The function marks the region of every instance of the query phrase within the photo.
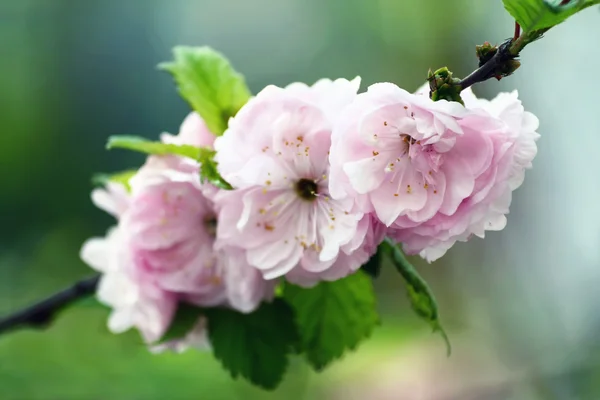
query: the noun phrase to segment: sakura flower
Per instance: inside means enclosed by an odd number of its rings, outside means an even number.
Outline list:
[[[273,288],[272,284],[264,281],[258,271],[248,265],[235,249],[223,248],[217,251],[214,247],[217,224],[217,218],[213,203],[204,195],[197,170],[192,173],[179,170],[178,157],[151,157],[131,181],[132,195],[130,210],[123,218],[123,224],[130,236],[130,245],[135,254],[137,267],[152,275],[158,285],[166,290],[179,293],[188,301],[203,306],[227,304],[243,312],[252,312]]]
[[[123,217],[123,223],[131,238],[130,244],[135,253],[137,266],[146,271],[166,290],[179,293],[188,301],[203,306],[226,304],[243,312],[252,312],[264,298],[269,297],[273,290],[273,283],[267,283],[256,270],[244,262],[235,249],[224,248],[218,251],[214,248],[217,220],[215,206],[210,198],[216,190],[200,183],[198,171],[199,165],[191,160],[179,157],[149,157],[146,163],[130,181],[132,198],[129,212]],[[175,137],[163,136],[163,140],[167,139],[177,144],[201,145],[211,147],[215,137],[206,128],[201,118],[193,112],[183,122],[179,135]]]
[[[286,275],[289,280],[309,287],[321,280],[334,280],[354,272],[368,257],[363,249],[369,244],[364,241],[370,228],[370,219],[361,222],[364,214],[356,208],[352,197],[331,199],[329,192],[329,168],[328,157],[332,128],[341,110],[354,99],[359,85],[358,79],[351,82],[339,78],[335,81],[323,80],[311,87],[301,84],[293,84],[285,88],[269,86],[248,102],[230,122],[228,131],[215,142],[219,172],[236,190],[220,193],[216,201],[219,206],[218,244],[245,249],[247,263],[261,270],[266,280]]]
[[[184,294],[202,307],[220,304],[225,301],[225,290],[217,263],[217,257],[213,249],[214,234],[216,227],[216,217],[212,210],[210,201],[201,193],[198,174],[181,169],[180,157],[168,156],[166,157],[149,157],[146,163],[130,181],[131,191],[130,207],[122,217],[121,224],[126,232],[137,270],[146,275],[164,290]]]
[[[511,190],[517,189],[523,182],[526,169],[532,168],[532,161],[537,153],[537,147],[536,142],[540,136],[536,131],[539,126],[539,121],[535,115],[529,112],[524,111],[524,107],[518,97],[518,93],[516,90],[509,93],[500,93],[492,100],[482,99],[476,98],[470,87],[461,93],[466,106],[470,109],[482,109],[492,115],[502,120],[506,125],[507,130],[506,134],[509,136],[510,140],[515,142],[514,158],[511,171],[509,175],[510,179],[509,183]]]
[[[272,296],[274,288],[273,282],[266,282],[258,271],[247,264],[236,249],[216,249],[214,245],[217,222],[214,204],[206,195],[204,186],[200,183],[198,171],[199,166],[195,161],[173,156],[151,156],[135,175],[129,180],[130,192],[112,183],[105,189],[96,189],[92,196],[96,204],[118,218],[118,225],[104,238],[90,239],[83,247],[81,256],[89,265],[103,273],[98,294],[99,299],[114,309],[109,326],[116,333],[133,326],[139,329],[147,342],[151,343],[162,337],[171,322],[179,301],[204,306],[228,306],[243,312],[251,312],[264,300]],[[197,119],[193,115],[184,122],[180,136],[164,136],[176,144],[200,143],[197,136],[203,134]],[[181,343],[193,344],[202,336],[200,332],[191,332]],[[185,127],[195,127],[186,132]]]
[[[303,268],[295,268],[289,272],[286,276],[288,280],[301,286],[310,287],[320,280],[333,281],[344,277],[353,272],[368,261],[373,254],[376,253],[378,245],[383,241],[386,233],[386,227],[369,213],[359,221],[356,234],[352,240],[348,245],[342,247],[334,264],[328,269],[322,272],[312,272]]]
[[[126,187],[122,184],[116,182],[108,181],[105,189],[97,189],[93,190],[91,195],[93,203],[98,207],[102,209],[117,219],[125,212],[129,205],[129,195]]]
[[[383,223],[390,227],[388,234],[403,243],[405,251],[410,254],[419,253],[430,262],[439,258],[457,241],[466,241],[473,235],[483,237],[485,230],[499,230],[504,228],[512,191],[522,182],[523,170],[528,167],[535,154],[537,119],[512,102],[506,102],[505,106],[498,106],[495,113],[487,103],[479,103],[472,109],[473,102],[467,101],[467,109],[460,104],[443,101],[433,102],[426,95],[411,94],[391,84],[372,85],[367,93],[361,94],[344,112],[333,134],[331,156],[331,193],[334,198],[355,195],[364,212],[373,211]]]
[[[109,318],[108,326],[113,333],[121,333],[133,327],[137,328],[148,343],[158,340],[166,331],[172,320],[177,304],[177,298],[174,294],[163,290],[154,283],[135,273],[133,266],[132,254],[128,248],[126,239],[122,228],[117,226],[110,229],[105,238],[91,238],[84,243],[80,255],[83,261],[102,274],[97,291],[97,296],[100,301],[113,309]],[[116,188],[123,185],[115,184],[110,185],[108,190],[100,189],[94,190],[92,197],[98,207],[104,208],[108,213],[114,210],[113,204],[121,204],[124,187]],[[99,198],[104,200],[98,202]]]
[[[184,145],[190,145],[198,147],[212,147],[215,137],[208,129],[203,119],[195,112],[191,112],[185,118],[180,127],[178,135],[172,135],[168,133],[163,133],[160,138],[162,142],[170,144]]]

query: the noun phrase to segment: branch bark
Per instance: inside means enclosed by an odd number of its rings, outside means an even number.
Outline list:
[[[477,83],[483,82],[492,78],[499,78],[499,76],[509,76],[519,65],[509,65],[510,62],[519,64],[515,59],[519,56],[521,51],[530,43],[542,37],[550,28],[546,28],[530,32],[525,32],[517,36],[521,31],[520,26],[516,22],[515,29],[515,37],[508,39],[499,46],[495,54],[475,71],[460,81],[461,91]],[[508,74],[502,74],[503,71],[508,72]]]
[[[53,319],[58,312],[65,307],[79,300],[91,295],[95,292],[100,276],[101,275],[97,275],[77,282],[71,286],[45,299],[19,311],[0,319],[0,334],[4,333],[11,330],[25,327],[40,328],[46,327]]]

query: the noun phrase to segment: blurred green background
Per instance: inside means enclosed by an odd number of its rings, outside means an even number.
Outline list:
[[[507,230],[455,246],[444,259],[432,265],[416,262],[438,296],[442,315],[454,346],[452,358],[446,358],[443,342],[410,313],[400,278],[389,270],[376,282],[383,322],[371,339],[320,375],[311,372],[297,359],[280,390],[268,394],[228,377],[211,355],[190,351],[182,355],[150,355],[134,332],[115,337],[106,330],[106,310],[82,306],[63,315],[47,332],[22,331],[0,336],[0,400],[135,399],[319,399],[484,400],[600,399],[600,313],[598,306],[600,299],[600,187],[595,165],[600,138],[598,107],[600,54],[595,50],[600,32],[600,14],[596,8],[578,15],[524,51],[521,70],[501,82],[488,82],[475,89],[480,96],[493,97],[498,91],[518,89],[527,109],[541,117],[539,153],[523,187],[515,193]],[[460,77],[476,67],[474,46],[488,40],[497,44],[512,35],[513,23],[498,0],[4,0],[0,1],[0,315],[6,314],[92,273],[77,257],[83,240],[102,233],[114,222],[89,201],[92,173],[117,171],[141,164],[142,158],[132,153],[103,150],[108,135],[132,134],[155,138],[163,131],[175,132],[189,109],[176,93],[170,77],[156,70],[155,64],[170,59],[173,45],[210,45],[226,54],[256,92],[269,83],[284,85],[294,81],[313,82],[322,77],[363,77],[363,89],[373,82],[390,81],[412,91],[422,84],[428,69],[447,65]]]

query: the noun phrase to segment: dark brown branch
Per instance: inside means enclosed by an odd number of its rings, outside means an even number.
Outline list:
[[[483,82],[489,79],[494,78],[499,79],[503,77],[511,75],[521,64],[516,59],[527,45],[541,38],[550,28],[546,28],[534,31],[521,33],[521,29],[519,24],[515,22],[515,30],[514,37],[508,39],[500,45],[492,56],[484,60],[480,59],[480,67],[458,83],[462,90],[467,88],[477,83]]]
[[[499,46],[497,50],[491,58],[468,76],[461,80],[459,84],[462,90],[463,90],[477,83],[482,82],[500,75],[499,73],[509,61],[514,60],[519,54],[513,55],[510,50],[515,41],[512,38],[507,40]]]
[[[26,308],[0,319],[0,334],[4,333],[11,330],[25,327],[38,328],[44,328],[50,323],[58,312],[65,307],[79,300],[89,296],[95,292],[100,276],[96,276],[79,281],[70,287],[63,290],[45,299]]]
[[[486,52],[487,57],[483,59],[480,56],[480,61],[479,68],[473,72],[459,83],[461,90],[492,78],[500,79],[503,77],[511,75],[521,64],[516,60],[520,53],[526,46],[542,37],[552,26],[547,27],[531,31],[523,31],[519,23],[515,21],[515,28],[513,37],[501,44],[492,56],[491,48],[483,48]],[[577,12],[581,11],[589,7],[600,4],[600,0],[593,0],[586,2],[582,2],[578,6]],[[567,6],[572,0],[562,0],[559,6]]]

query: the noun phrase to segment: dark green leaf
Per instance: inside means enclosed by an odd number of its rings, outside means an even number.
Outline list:
[[[235,115],[240,108],[249,100],[251,94],[242,75],[235,71],[229,62],[223,55],[208,47],[195,47],[179,46],[174,48],[174,61],[160,64],[159,68],[171,72],[177,84],[180,94],[203,119],[210,131],[217,135],[221,135],[225,131],[229,118]]]
[[[234,379],[240,375],[252,383],[266,389],[275,389],[283,378],[288,364],[288,357],[298,339],[297,329],[295,325],[293,311],[289,305],[281,299],[276,299],[271,303],[263,303],[255,312],[248,314],[243,314],[233,310],[225,309],[207,309],[209,339],[215,356],[230,373]]]
[[[502,0],[506,9],[520,25],[524,32],[528,32],[545,29],[548,29],[561,23],[574,14],[588,7],[596,4],[600,4],[600,0],[572,0],[566,4],[561,4],[562,0]]]
[[[99,186],[105,186],[109,182],[116,182],[121,184],[125,186],[129,192],[130,189],[129,180],[134,176],[137,171],[135,170],[128,170],[112,174],[107,174],[103,173],[95,174],[92,178],[92,184]]]
[[[435,333],[439,331],[446,343],[448,356],[451,354],[451,344],[440,322],[437,303],[430,289],[425,281],[418,273],[409,261],[408,261],[399,247],[388,239],[380,245],[381,249],[390,255],[391,259],[399,273],[401,274],[405,281],[409,299],[413,309],[418,315],[429,323]]]
[[[184,302],[179,302],[177,309],[176,314],[171,323],[168,330],[159,340],[157,344],[168,342],[172,340],[184,338],[192,329],[195,326],[203,312],[201,308],[195,306]]]
[[[372,255],[370,259],[363,265],[361,266],[361,270],[373,278],[377,278],[379,276],[381,269],[381,256],[380,251],[378,251]]]
[[[376,301],[371,279],[364,273],[359,271],[347,277],[333,282],[322,282],[312,288],[303,288],[287,283],[284,288],[284,297],[292,306],[296,313],[296,318],[300,334],[301,345],[310,364],[317,370],[321,370],[334,360],[342,356],[347,349],[354,349],[361,340],[369,336],[374,328],[379,322],[379,317],[376,310]]]

